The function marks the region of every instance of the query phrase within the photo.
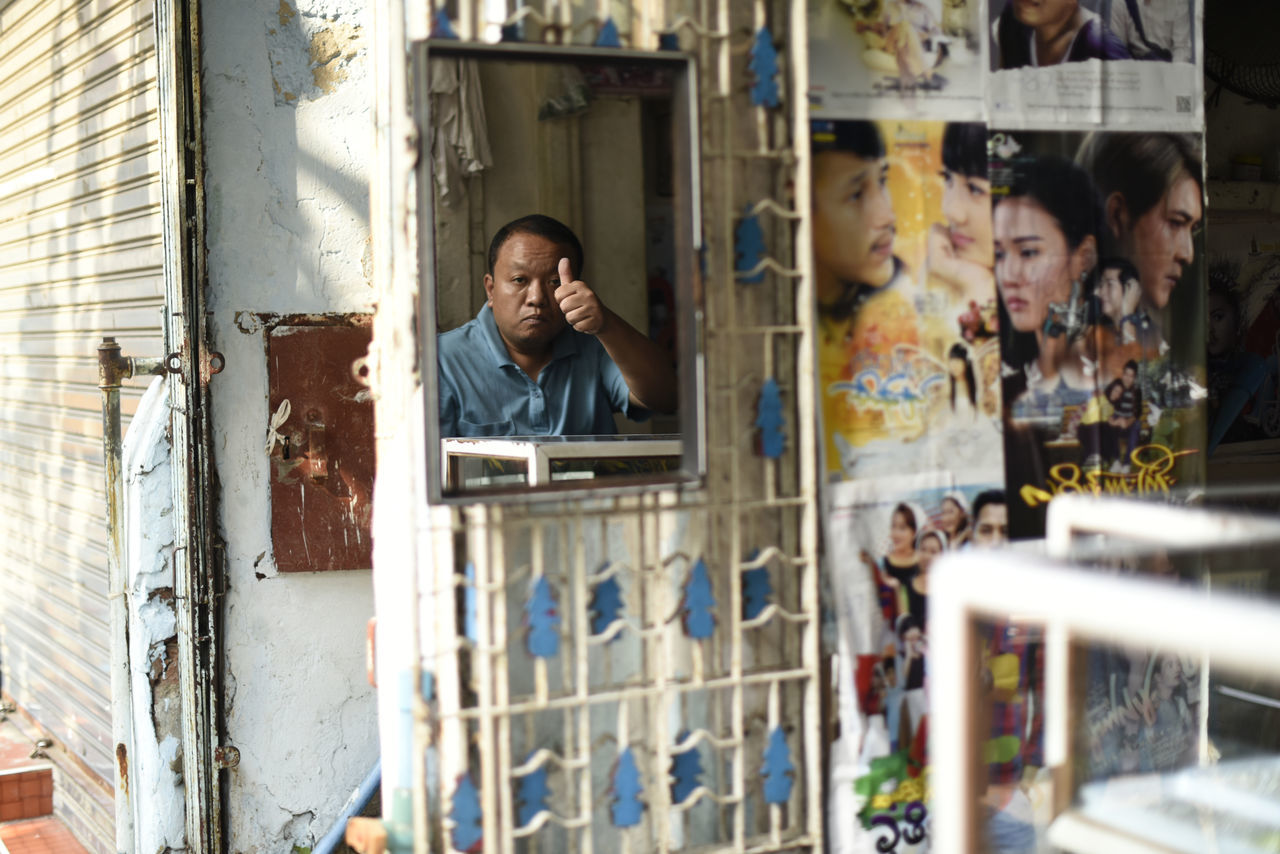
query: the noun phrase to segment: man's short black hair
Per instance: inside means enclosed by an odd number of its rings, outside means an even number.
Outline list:
[[[973,505],[973,518],[975,526],[980,517],[982,510],[989,505],[1007,505],[1005,491],[998,489],[992,489],[981,492],[974,500]]]
[[[500,250],[504,243],[515,234],[528,234],[544,238],[565,248],[575,275],[581,277],[584,258],[582,246],[578,238],[570,228],[552,217],[541,214],[530,214],[509,222],[497,230],[490,244],[488,254],[488,274],[493,275]]]
[[[1104,259],[1098,266],[1099,272],[1104,274],[1106,270],[1113,269],[1117,271],[1122,285],[1127,285],[1130,280],[1139,280],[1140,276],[1136,267],[1129,259],[1118,256],[1113,256]]]
[[[1138,363],[1134,360],[1131,359],[1125,363],[1122,370],[1132,370],[1136,374],[1138,371]]]
[[[863,159],[877,159],[885,157],[886,151],[884,141],[879,129],[873,122],[866,120],[849,120],[845,121],[815,121],[811,123],[811,150],[814,155],[827,152],[836,152],[854,155]]]

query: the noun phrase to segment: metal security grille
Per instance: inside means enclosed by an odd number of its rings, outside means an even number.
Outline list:
[[[115,336],[128,354],[157,354],[161,348],[162,264],[155,53],[151,1],[16,0],[0,6],[0,377],[0,459],[5,475],[0,485],[0,661],[4,690],[109,786],[113,759],[109,706],[106,542],[100,411],[95,349],[103,334]],[[68,819],[110,841],[111,805],[67,798]],[[125,389],[124,412],[131,415],[142,390]]]
[[[794,247],[806,245],[807,155],[791,145],[808,112],[793,93],[803,93],[803,3],[655,2],[532,5],[487,15],[490,4],[460,4],[459,36],[493,40],[502,27],[520,21],[562,26],[575,42],[591,40],[611,14],[623,44],[652,49],[665,33],[698,58],[705,241],[707,481],[701,490],[567,502],[444,509],[450,523],[433,531],[435,560],[424,565],[418,584],[424,699],[415,700],[416,812],[417,850],[510,852],[777,851],[821,849],[818,572],[811,351],[811,296]],[[787,444],[780,458],[766,458],[756,450],[757,403],[770,381],[777,384]],[[753,46],[766,41],[777,46],[781,103],[771,108],[753,102]],[[766,252],[744,270],[734,233],[747,216],[760,227]]]

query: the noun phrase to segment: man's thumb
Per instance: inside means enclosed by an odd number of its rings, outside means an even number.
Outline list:
[[[561,285],[569,284],[573,280],[572,276],[572,272],[569,259],[562,257],[559,261],[558,269],[559,277]]]

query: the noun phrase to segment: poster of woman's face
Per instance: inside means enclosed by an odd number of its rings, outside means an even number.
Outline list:
[[[1000,132],[991,134],[994,266],[1000,308],[1006,475],[1011,494],[1010,523],[1014,536],[1042,536],[1044,506],[1057,492],[1082,490],[1100,493],[1163,491],[1202,480],[1205,389],[1203,305],[1203,192],[1198,138],[1190,134]]]

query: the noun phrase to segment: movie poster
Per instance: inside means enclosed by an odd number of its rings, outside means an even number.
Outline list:
[[[1081,779],[1096,780],[1125,775],[1169,772],[1197,764],[1200,746],[1199,735],[1201,660],[1198,656],[1158,650],[1090,647],[1087,660],[1089,677],[1083,722],[1087,733],[1087,755],[1081,758],[1080,769]]]
[[[828,485],[826,510],[828,569],[838,626],[837,688],[840,738],[831,747],[829,846],[832,852],[875,851],[924,852],[929,846],[928,738],[929,646],[928,588],[932,563],[951,550],[997,545],[1003,536],[1005,500],[997,472],[992,482],[979,482],[980,474],[938,472]],[[983,661],[996,671],[998,685],[1018,678],[1020,659],[1005,650],[997,650]],[[1021,685],[1009,684],[1008,699],[1028,713],[1033,705],[1028,677]],[[1016,740],[1008,760],[1038,751],[1038,745],[1024,744],[1011,734],[1003,734],[1000,741]]]
[[[1001,471],[999,355],[985,128],[978,124],[906,121],[815,121],[811,122],[815,291],[818,305],[819,371],[826,480],[837,481],[924,471]]]
[[[1003,387],[1005,465],[1011,532],[1015,538],[1043,537],[1046,505],[1055,495],[1068,492],[1152,497],[1203,484],[1206,417],[1202,156],[1200,137],[1194,134],[1103,132],[1091,133],[992,132],[990,168]]]
[[[1080,727],[1084,739],[1076,770],[1080,780],[1101,780],[1117,776],[1168,772],[1197,764],[1200,755],[1201,681],[1205,676],[1202,657],[1168,650],[1137,647],[1117,647],[1095,644],[1083,651],[1087,677]],[[1203,555],[1194,553],[1170,554],[1167,550],[1144,548],[1126,554],[1129,546],[1123,537],[1116,537],[1112,555],[1105,559],[1100,569],[1122,576],[1140,576],[1174,584],[1187,583],[1201,585],[1204,572]]]
[[[983,82],[986,76],[982,4],[977,0],[808,0],[811,115],[834,118],[927,116],[933,118],[973,119],[984,107]]]
[[[988,89],[989,120],[993,126],[1008,128],[1040,127],[1049,124],[1119,128],[1200,131],[1203,127],[1203,60],[1197,45],[1202,13],[1200,0],[988,0],[989,65],[991,73]]]

